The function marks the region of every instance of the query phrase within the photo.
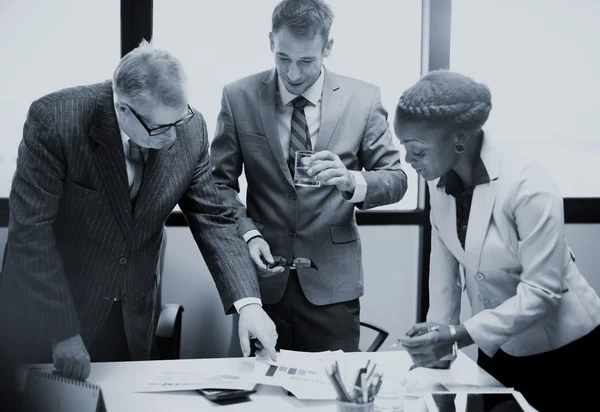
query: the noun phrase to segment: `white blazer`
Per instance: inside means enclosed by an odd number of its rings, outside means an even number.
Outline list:
[[[565,239],[564,226],[563,200],[555,184],[543,168],[515,157],[504,156],[490,144],[489,138],[484,136],[481,157],[490,178],[490,183],[476,186],[473,195],[464,251],[457,236],[455,198],[445,193],[444,187],[437,187],[438,179],[428,182],[430,192],[432,236],[430,267],[430,306],[426,320],[447,324],[459,324],[462,286],[464,282],[474,316],[463,323],[478,347],[490,357],[500,349],[513,356],[524,356],[546,352],[563,346],[587,334],[600,324],[600,299],[580,273]],[[459,265],[464,269],[464,281],[460,276]]]

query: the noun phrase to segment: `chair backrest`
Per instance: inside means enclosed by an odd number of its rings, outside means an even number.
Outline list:
[[[369,322],[364,322],[360,321],[361,331],[361,335],[363,335],[363,330],[368,329],[376,332],[375,337],[364,352],[376,352],[383,344],[389,335],[389,332],[383,328],[379,326]]]
[[[157,321],[156,333],[155,333],[158,356],[161,360],[175,359],[179,359],[180,357],[182,326],[182,316],[184,309],[182,305],[178,304],[168,304],[162,305],[162,284],[164,272],[165,259],[167,240],[167,231],[164,227],[162,241],[157,269],[159,293],[159,297],[156,305],[161,308]]]

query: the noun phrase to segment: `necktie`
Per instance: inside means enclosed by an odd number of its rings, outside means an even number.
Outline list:
[[[133,183],[130,189],[130,198],[133,204],[134,204],[140,188],[143,177],[145,164],[142,152],[140,146],[129,139],[129,158],[130,162],[133,167],[134,173]]]
[[[308,128],[304,111],[304,107],[309,103],[307,99],[302,96],[297,96],[292,102],[294,108],[291,120],[290,146],[288,163],[292,177],[294,176],[295,156],[296,151],[305,150],[312,150],[312,147],[310,139],[310,134]]]

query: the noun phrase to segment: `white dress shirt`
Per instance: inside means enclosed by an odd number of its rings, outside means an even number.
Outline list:
[[[277,124],[278,132],[284,156],[287,160],[289,156],[289,151],[291,135],[291,119],[294,108],[291,102],[298,95],[294,95],[289,92],[278,76],[278,96],[276,108],[277,114]],[[304,106],[304,111],[309,132],[312,148],[316,147],[318,132],[319,134],[321,119],[322,95],[324,84],[324,70],[321,70],[320,76],[315,83],[301,95],[311,103]],[[353,174],[355,181],[355,190],[350,199],[343,198],[348,202],[359,203],[365,199],[367,191],[367,185],[366,181],[361,173],[357,171],[349,171]],[[251,230],[242,235],[246,243],[251,237],[260,236],[260,232],[256,230]]]

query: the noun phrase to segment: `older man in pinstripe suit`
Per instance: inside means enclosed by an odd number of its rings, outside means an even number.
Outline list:
[[[232,212],[222,203],[211,174],[206,127],[203,116],[188,106],[184,72],[177,58],[144,42],[121,60],[110,82],[61,90],[43,97],[32,104],[26,121],[10,196],[11,213],[0,303],[4,305],[4,313],[14,314],[9,334],[41,343],[48,356],[52,353],[55,366],[68,376],[82,378],[89,376],[89,361],[141,360],[149,358],[155,321],[157,292],[161,277],[156,270],[165,221],[176,204],[180,206],[213,277],[227,313],[240,312],[240,341],[245,355],[250,354],[249,337],[257,337],[273,358],[276,336],[274,324],[255,301],[259,296],[259,289],[247,246],[238,233]]]

